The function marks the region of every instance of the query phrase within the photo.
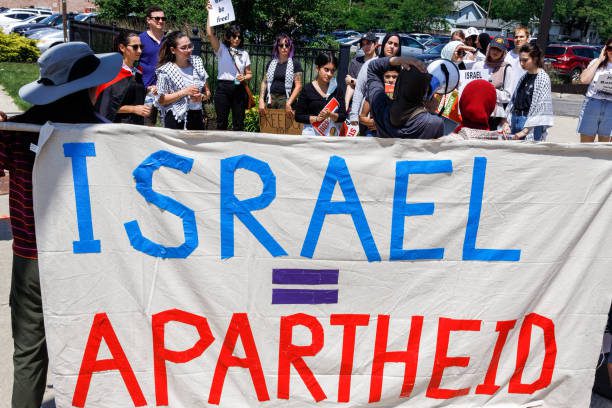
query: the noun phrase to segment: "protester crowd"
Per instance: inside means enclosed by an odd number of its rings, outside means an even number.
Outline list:
[[[508,53],[506,38],[489,36],[474,29],[452,32],[452,40],[442,49],[442,57],[459,70],[474,68],[489,71],[490,81],[476,80],[466,85],[459,98],[448,98],[449,92],[436,96],[433,77],[418,60],[401,55],[400,36],[395,33],[387,34],[380,45],[375,34],[366,33],[359,42],[364,54],[353,59],[345,79],[346,93],[341,92],[335,77],[339,62],[333,53],[322,53],[315,58],[316,79],[307,84],[303,83],[303,66],[294,58],[296,45],[288,35],[282,34],[277,37],[259,89],[258,109],[263,115],[267,109],[284,109],[287,115],[304,124],[303,134],[314,135],[321,122],[360,126],[359,133],[364,136],[428,139],[439,138],[445,134],[445,123],[454,124],[452,137],[462,139],[522,139],[542,141],[553,121],[550,79],[543,69],[543,51],[529,43],[529,30],[521,25],[514,33],[516,47]],[[213,98],[217,116],[217,129],[228,130],[230,111],[233,131],[243,131],[245,111],[253,100],[247,83],[252,77],[250,56],[243,47],[242,29],[232,24],[219,39],[209,24],[206,31],[218,61],[217,88],[211,93],[202,59],[193,54],[193,44],[186,34],[176,31],[165,33],[166,16],[160,7],[151,7],[146,12],[147,32],[121,32],[115,40],[115,53],[95,55],[86,43],[75,42],[62,44],[47,50],[39,59],[40,79],[21,88],[20,96],[34,106],[23,114],[10,118],[0,114],[0,120],[43,125],[47,121],[70,123],[93,123],[116,122],[151,126],[156,124],[158,115],[164,127],[176,129],[203,129],[202,103]],[[14,259],[10,301],[14,343],[13,407],[39,407],[44,392],[48,360],[46,351],[35,236],[32,193],[32,170],[35,154],[29,148],[38,142],[38,134],[2,132],[0,136],[0,172],[10,171],[10,203]],[[612,96],[596,85],[601,76],[612,72],[612,40],[608,40],[600,56],[582,73],[581,81],[590,83],[578,130],[583,141],[609,141],[612,128]],[[443,115],[448,104],[455,115]]]

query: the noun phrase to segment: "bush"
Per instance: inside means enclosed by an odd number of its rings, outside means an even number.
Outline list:
[[[36,62],[40,54],[35,42],[34,41],[14,33],[6,35],[0,31],[0,62]]]

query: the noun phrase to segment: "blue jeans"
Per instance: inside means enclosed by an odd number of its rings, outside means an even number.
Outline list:
[[[511,124],[511,133],[514,134],[521,131],[525,126],[526,121],[528,117],[524,116],[512,115]],[[543,141],[543,126],[537,126],[533,128],[534,141]]]

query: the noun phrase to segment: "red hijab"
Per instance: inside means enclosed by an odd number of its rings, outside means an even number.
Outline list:
[[[489,126],[488,121],[496,106],[496,91],[494,86],[488,81],[479,79],[471,82],[464,88],[459,101],[459,106],[462,122],[455,130],[457,132],[463,127],[484,130],[489,130]]]

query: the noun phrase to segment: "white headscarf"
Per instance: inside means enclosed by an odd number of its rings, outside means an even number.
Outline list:
[[[463,45],[465,45],[460,41],[452,41],[445,45],[441,51],[441,58],[447,59],[452,61],[452,58],[455,51],[458,46]]]

